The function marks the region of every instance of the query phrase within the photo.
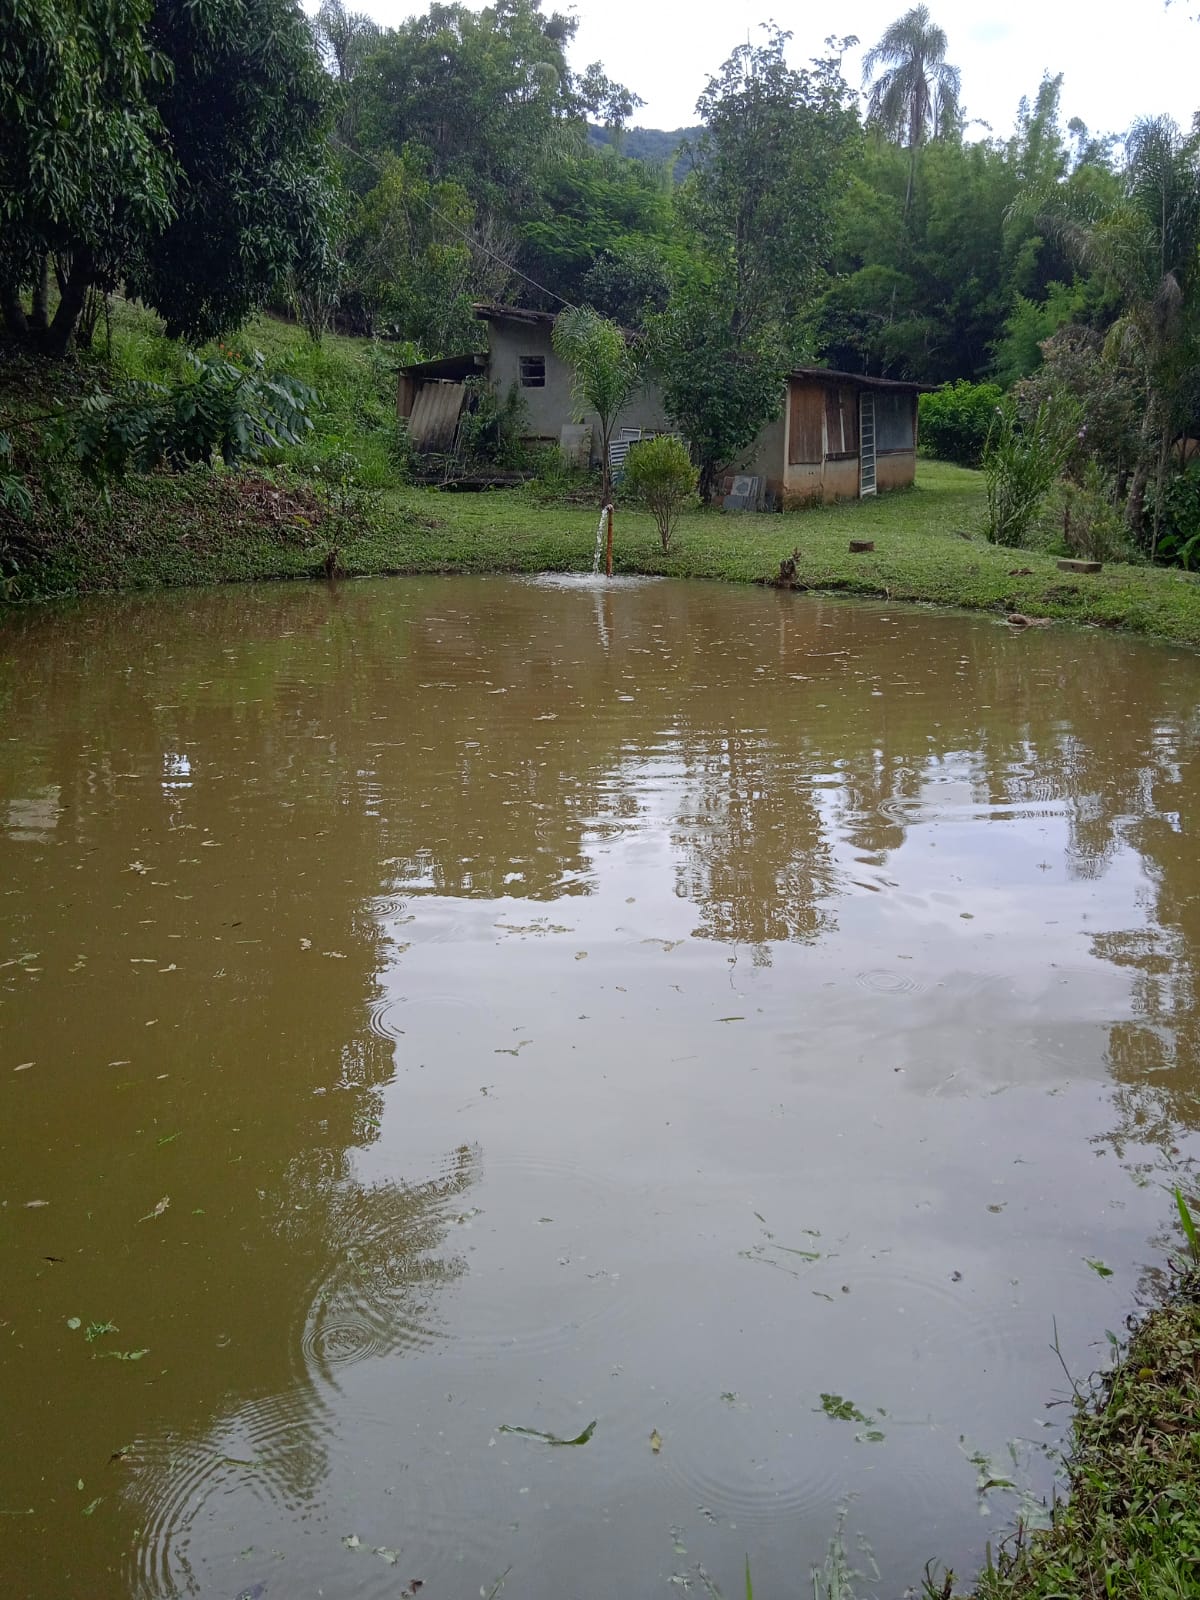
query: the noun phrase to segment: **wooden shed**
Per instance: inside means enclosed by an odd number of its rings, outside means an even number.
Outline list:
[[[741,470],[761,475],[774,502],[791,508],[818,500],[826,502],[857,498],[910,485],[915,481],[918,396],[934,386],[853,374],[820,367],[797,368],[789,377],[787,399],[782,416],[764,430]]]

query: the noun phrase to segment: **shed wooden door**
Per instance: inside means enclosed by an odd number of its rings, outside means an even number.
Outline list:
[[[789,438],[788,465],[822,462],[824,454],[823,426],[825,418],[824,389],[818,385],[792,382],[790,398]]]
[[[826,390],[826,451],[829,456],[854,456],[858,450],[858,419],[856,397],[853,388],[829,386]]]

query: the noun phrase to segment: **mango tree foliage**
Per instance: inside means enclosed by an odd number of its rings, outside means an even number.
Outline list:
[[[9,333],[21,337],[32,334],[47,347],[64,350],[75,332],[87,292],[93,284],[113,284],[144,238],[167,225],[180,178],[156,102],[172,68],[150,39],[151,0],[0,0],[0,304]],[[49,312],[49,258],[55,258],[61,297],[52,318]]]
[[[330,103],[328,83],[315,57],[308,28],[296,0],[156,0],[148,37],[174,69],[157,99],[170,147],[181,170],[172,219],[164,230],[145,238],[139,261],[131,264],[130,287],[164,316],[170,334],[200,341],[240,324],[294,268],[300,277],[320,267],[332,213],[323,141]]]
[[[7,327],[18,336],[31,334],[52,354],[64,351],[76,333],[89,291],[125,284],[163,314],[171,334],[203,339],[238,324],[291,269],[316,262],[324,251],[330,204],[322,147],[330,90],[314,56],[309,29],[293,0],[0,0],[0,292]],[[47,313],[47,278],[52,265],[61,295],[52,320]]]
[[[376,184],[354,205],[347,227],[340,294],[341,316],[360,332],[370,336],[385,326],[430,356],[470,347],[476,340],[477,326],[470,301],[474,282],[470,241],[475,209],[460,183],[430,180],[421,152],[410,147],[397,156],[386,156],[379,164]]]

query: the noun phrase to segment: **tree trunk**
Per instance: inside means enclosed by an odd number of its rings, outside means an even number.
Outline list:
[[[83,250],[74,253],[68,273],[64,276],[60,303],[45,336],[45,349],[51,356],[62,357],[68,351],[78,328],[88,290],[92,282],[93,264],[89,251]]]
[[[1144,500],[1149,477],[1149,462],[1143,454],[1139,459],[1134,472],[1126,505],[1126,520],[1130,533],[1139,545],[1142,541],[1145,515]]]
[[[29,325],[19,292],[15,287],[5,284],[0,290],[0,305],[2,309],[5,326],[11,335],[18,339],[27,338],[29,331]]]
[[[32,328],[39,334],[45,333],[49,326],[49,260],[47,255],[42,255],[33,293],[31,321]]]

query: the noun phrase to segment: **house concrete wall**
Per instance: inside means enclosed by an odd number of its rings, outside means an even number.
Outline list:
[[[763,479],[767,493],[774,497],[776,505],[782,504],[785,491],[786,437],[786,408],[777,419],[765,425],[754,442],[732,467],[733,473],[757,475]]]
[[[886,452],[877,454],[877,466],[876,473],[878,490],[883,491],[911,486],[915,482],[916,468],[916,450]]]
[[[578,420],[573,401],[570,369],[553,352],[549,324],[493,318],[488,321],[489,360],[488,379],[496,395],[504,401],[514,385],[526,406],[525,436],[558,444],[562,425]],[[621,414],[616,426],[668,431],[671,427],[658,386],[648,382]],[[545,386],[524,388],[521,383],[521,357],[541,358],[545,364]],[[586,413],[581,420],[593,425],[593,459],[599,459],[599,420],[595,413]]]

